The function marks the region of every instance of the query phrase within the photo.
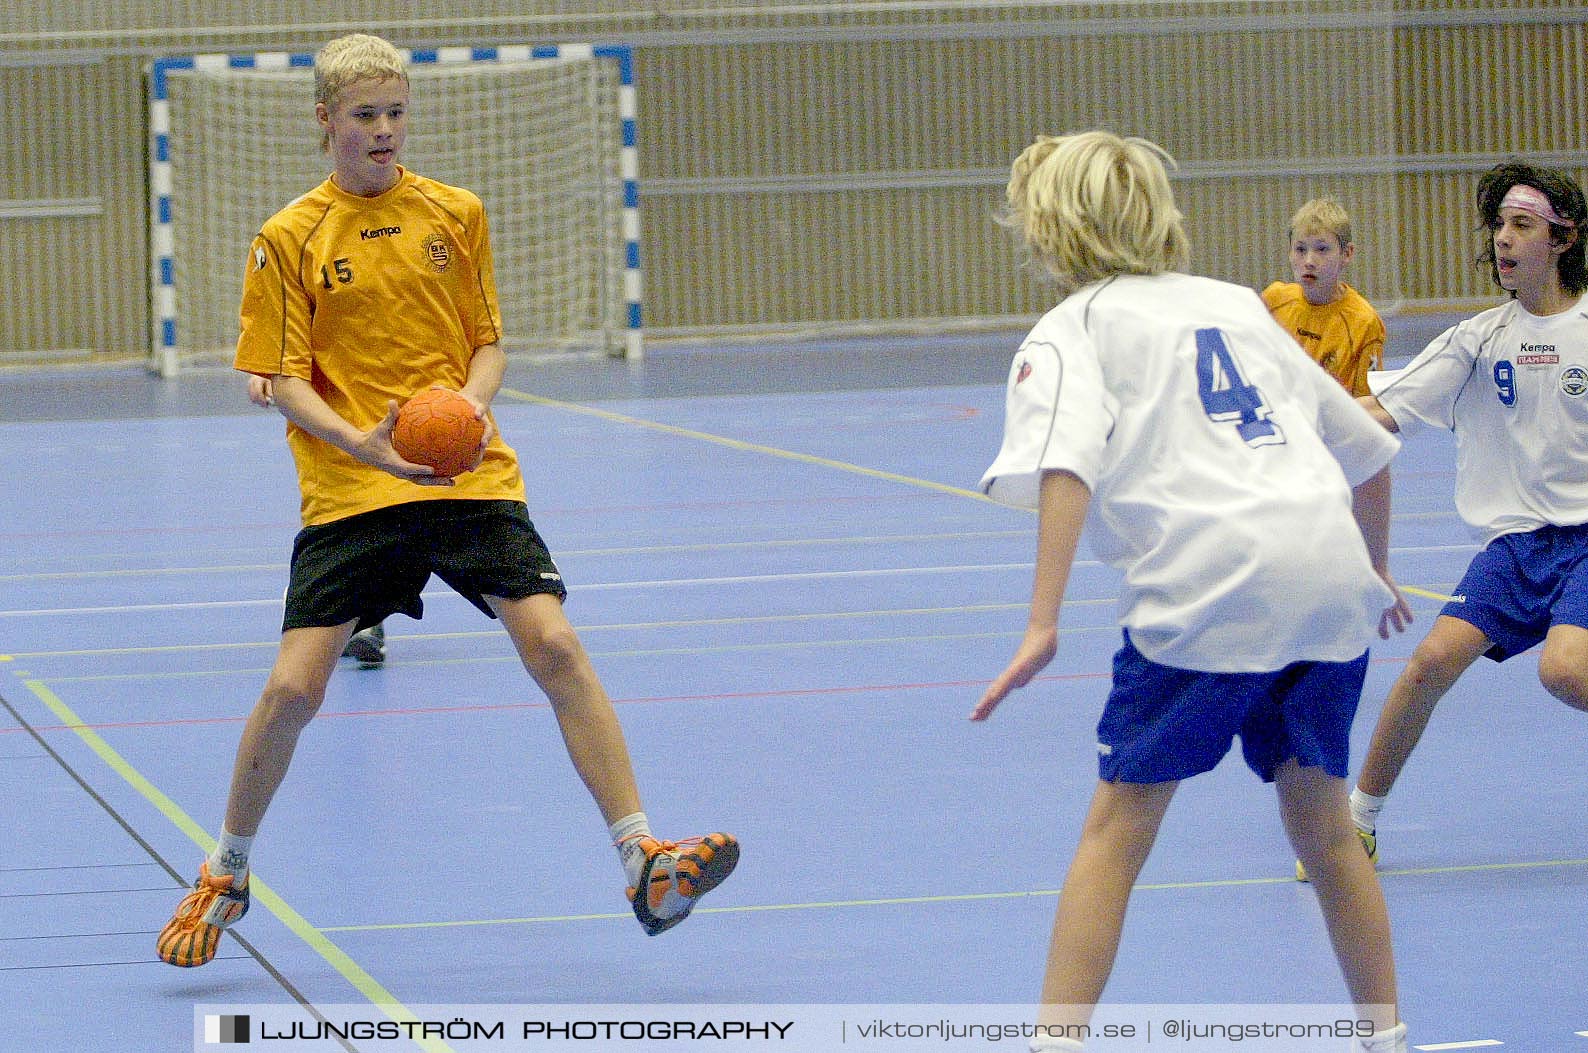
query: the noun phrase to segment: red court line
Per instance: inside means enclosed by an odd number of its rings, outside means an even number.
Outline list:
[[[988,679],[844,686],[835,687],[699,694],[613,699],[613,704],[626,706],[686,702],[703,703],[742,700],[832,696],[900,691],[985,688]],[[318,713],[314,720],[427,715],[455,713],[550,709],[548,701],[456,706],[411,707]],[[247,714],[236,716],[144,721],[85,722],[81,727],[96,730],[245,723]],[[1032,683],[1069,682],[1110,678],[1111,672],[1042,675],[1034,678]],[[1370,658],[1370,665],[1405,664],[1407,657]],[[36,725],[38,732],[75,730],[68,725]],[[20,728],[0,728],[0,736],[25,731]]]
[[[852,694],[942,689],[984,688],[988,680],[975,680],[867,685],[646,697],[613,700],[614,705],[638,705],[685,702],[701,703],[740,700],[806,697],[828,697]],[[318,713],[314,720],[548,709],[549,701],[447,706],[411,707]],[[93,730],[191,726],[240,723],[247,720],[247,713],[236,716],[137,721],[84,722],[82,727]],[[1037,676],[1033,682],[1051,682],[1105,679],[1112,675],[1108,672]],[[39,732],[74,730],[70,725],[36,725]],[[0,735],[26,730],[19,728],[0,728]]]

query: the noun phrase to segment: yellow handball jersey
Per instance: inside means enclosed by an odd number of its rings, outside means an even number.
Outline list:
[[[437,383],[456,390],[465,384],[474,350],[500,340],[499,315],[486,216],[475,194],[402,170],[394,188],[369,198],[344,192],[329,179],[273,216],[251,243],[234,367],[251,374],[291,376],[307,380],[331,408],[360,430],[372,427],[386,415],[388,399],[400,402]],[[516,453],[498,436],[491,440],[480,468],[457,477],[453,487],[423,487],[366,464],[289,422],[287,436],[300,479],[303,525],[317,525],[400,503],[439,499],[526,499]]]
[[[1262,297],[1276,321],[1291,334],[1309,355],[1335,377],[1352,394],[1358,396],[1370,394],[1367,379],[1368,370],[1382,368],[1385,328],[1378,314],[1368,301],[1347,284],[1341,283],[1341,295],[1329,304],[1315,306],[1308,302],[1299,283],[1275,281],[1263,290]]]

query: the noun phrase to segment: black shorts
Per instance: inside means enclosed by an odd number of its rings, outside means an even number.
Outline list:
[[[439,499],[405,503],[302,529],[295,540],[282,630],[337,625],[356,619],[362,629],[398,612],[418,620],[423,615],[422,590],[433,573],[488,616],[495,617],[483,596],[517,599],[541,593],[565,599],[567,590],[547,548],[529,518],[525,503],[512,501]]]

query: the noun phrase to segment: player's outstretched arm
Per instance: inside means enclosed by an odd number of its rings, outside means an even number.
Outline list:
[[[1068,471],[1046,471],[1041,479],[1038,503],[1039,520],[1035,578],[1028,626],[1021,644],[1007,667],[989,686],[969,716],[972,721],[984,721],[1009,693],[1024,686],[1051,661],[1057,650],[1059,610],[1092,494],[1081,478]]]
[[[1394,602],[1381,615],[1378,631],[1381,638],[1388,639],[1392,631],[1403,632],[1413,619],[1411,610],[1388,569],[1389,528],[1391,505],[1391,480],[1389,467],[1385,467],[1353,489],[1353,513],[1363,537],[1373,566],[1394,595]]]
[[[361,460],[399,477],[424,485],[453,485],[452,479],[435,477],[433,468],[404,460],[392,446],[391,437],[398,410],[396,402],[388,400],[387,415],[370,430],[362,431],[342,417],[325,402],[306,380],[284,375],[272,377],[277,409],[298,427]]]

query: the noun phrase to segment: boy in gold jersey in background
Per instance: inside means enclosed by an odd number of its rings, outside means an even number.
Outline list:
[[[500,437],[488,409],[506,373],[486,216],[477,195],[415,174],[396,163],[408,132],[409,82],[401,53],[382,38],[355,33],[329,42],[315,58],[315,109],[334,174],[268,220],[249,249],[235,368],[269,380],[275,404],[288,421],[287,435],[300,483],[303,528],[295,539],[279,653],[238,745],[222,831],[195,884],[157,939],[158,955],[173,966],[198,966],[214,959],[221,932],[249,909],[249,852],[262,818],[287,771],[300,734],[319,709],[338,658],[356,630],[375,625],[393,613],[422,616],[421,589],[434,573],[488,616],[500,619],[525,667],[551,703],[572,763],[597,804],[624,866],[632,908],[648,935],[682,922],[701,896],[726,878],[738,860],[738,844],[726,833],[668,843],[652,837],[615,711],[561,605],[567,590],[529,515],[516,452]],[[460,391],[486,425],[475,468],[451,480],[401,458],[390,442],[399,403],[436,383]]]
[[[1341,278],[1355,250],[1348,213],[1334,200],[1326,197],[1308,201],[1293,215],[1289,232],[1289,260],[1295,282],[1272,282],[1261,294],[1272,315],[1298,343],[1354,396],[1370,395],[1367,379],[1368,370],[1381,369],[1385,335],[1384,324],[1371,304]]]

